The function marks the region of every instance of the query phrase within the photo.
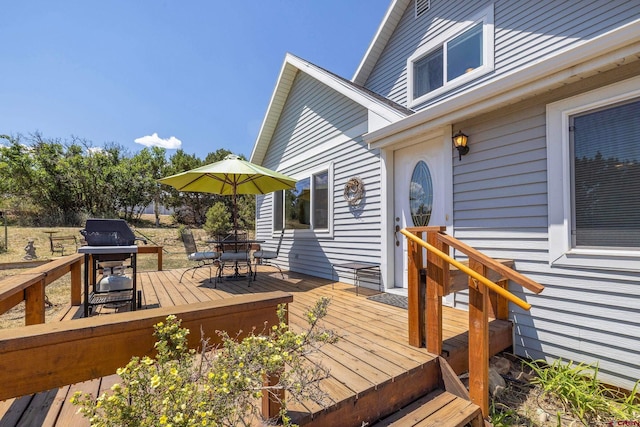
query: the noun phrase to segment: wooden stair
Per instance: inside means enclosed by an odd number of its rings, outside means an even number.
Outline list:
[[[437,389],[388,417],[372,425],[372,427],[412,427],[410,426],[423,427],[432,426],[463,427],[469,425],[474,427],[483,425],[483,422],[480,407],[467,400],[441,389]]]
[[[437,427],[482,427],[486,425],[480,407],[470,401],[469,393],[445,359],[438,357],[439,375],[438,387],[427,394],[373,424],[372,427]]]

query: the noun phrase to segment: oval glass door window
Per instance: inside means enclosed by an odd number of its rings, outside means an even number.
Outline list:
[[[410,212],[414,226],[427,226],[431,217],[433,197],[433,187],[431,174],[427,165],[424,161],[419,161],[415,167],[411,178],[409,195],[410,199]]]

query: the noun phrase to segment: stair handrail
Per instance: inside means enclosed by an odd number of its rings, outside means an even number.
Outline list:
[[[489,414],[488,384],[489,380],[489,311],[492,304],[491,291],[526,310],[532,306],[507,290],[509,279],[536,293],[540,293],[545,287],[463,243],[457,239],[444,233],[445,227],[430,226],[432,227],[412,227],[399,230],[409,241],[415,243],[408,252],[409,278],[409,344],[422,347],[426,337],[427,351],[440,355],[442,351],[442,298],[449,290],[449,264],[454,266],[471,278],[468,282],[469,298],[469,349],[474,348],[473,352],[469,351],[469,392],[471,401],[479,406],[485,419]],[[420,295],[417,269],[422,268],[422,256],[417,250],[418,246],[427,249],[426,295]],[[451,246],[469,256],[469,268],[447,254]],[[488,270],[492,270],[502,275],[504,288],[487,278]],[[497,307],[493,307],[496,318],[507,318],[506,312],[500,309],[500,302],[496,301]],[[419,237],[425,232],[428,242]]]
[[[452,236],[439,232],[437,235],[438,240],[462,252],[468,256],[479,260],[489,268],[505,277],[506,278],[515,282],[535,293],[538,294],[544,290],[543,286],[518,272],[489,257],[476,249],[464,243]],[[525,310],[529,310],[530,306]]]
[[[401,229],[400,232],[412,241],[432,252],[474,279],[482,283],[490,289],[522,308],[530,311],[531,305],[478,273],[426,242],[405,229]],[[479,254],[492,261],[492,259],[481,254]]]

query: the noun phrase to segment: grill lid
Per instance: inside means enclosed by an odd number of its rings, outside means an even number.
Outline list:
[[[134,245],[136,238],[134,233],[125,221],[121,219],[87,219],[85,229],[80,231],[89,246],[125,246]]]

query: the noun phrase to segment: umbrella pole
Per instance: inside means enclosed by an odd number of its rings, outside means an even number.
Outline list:
[[[234,185],[233,203],[233,207],[234,227],[234,236],[237,241],[237,198],[235,186]]]

